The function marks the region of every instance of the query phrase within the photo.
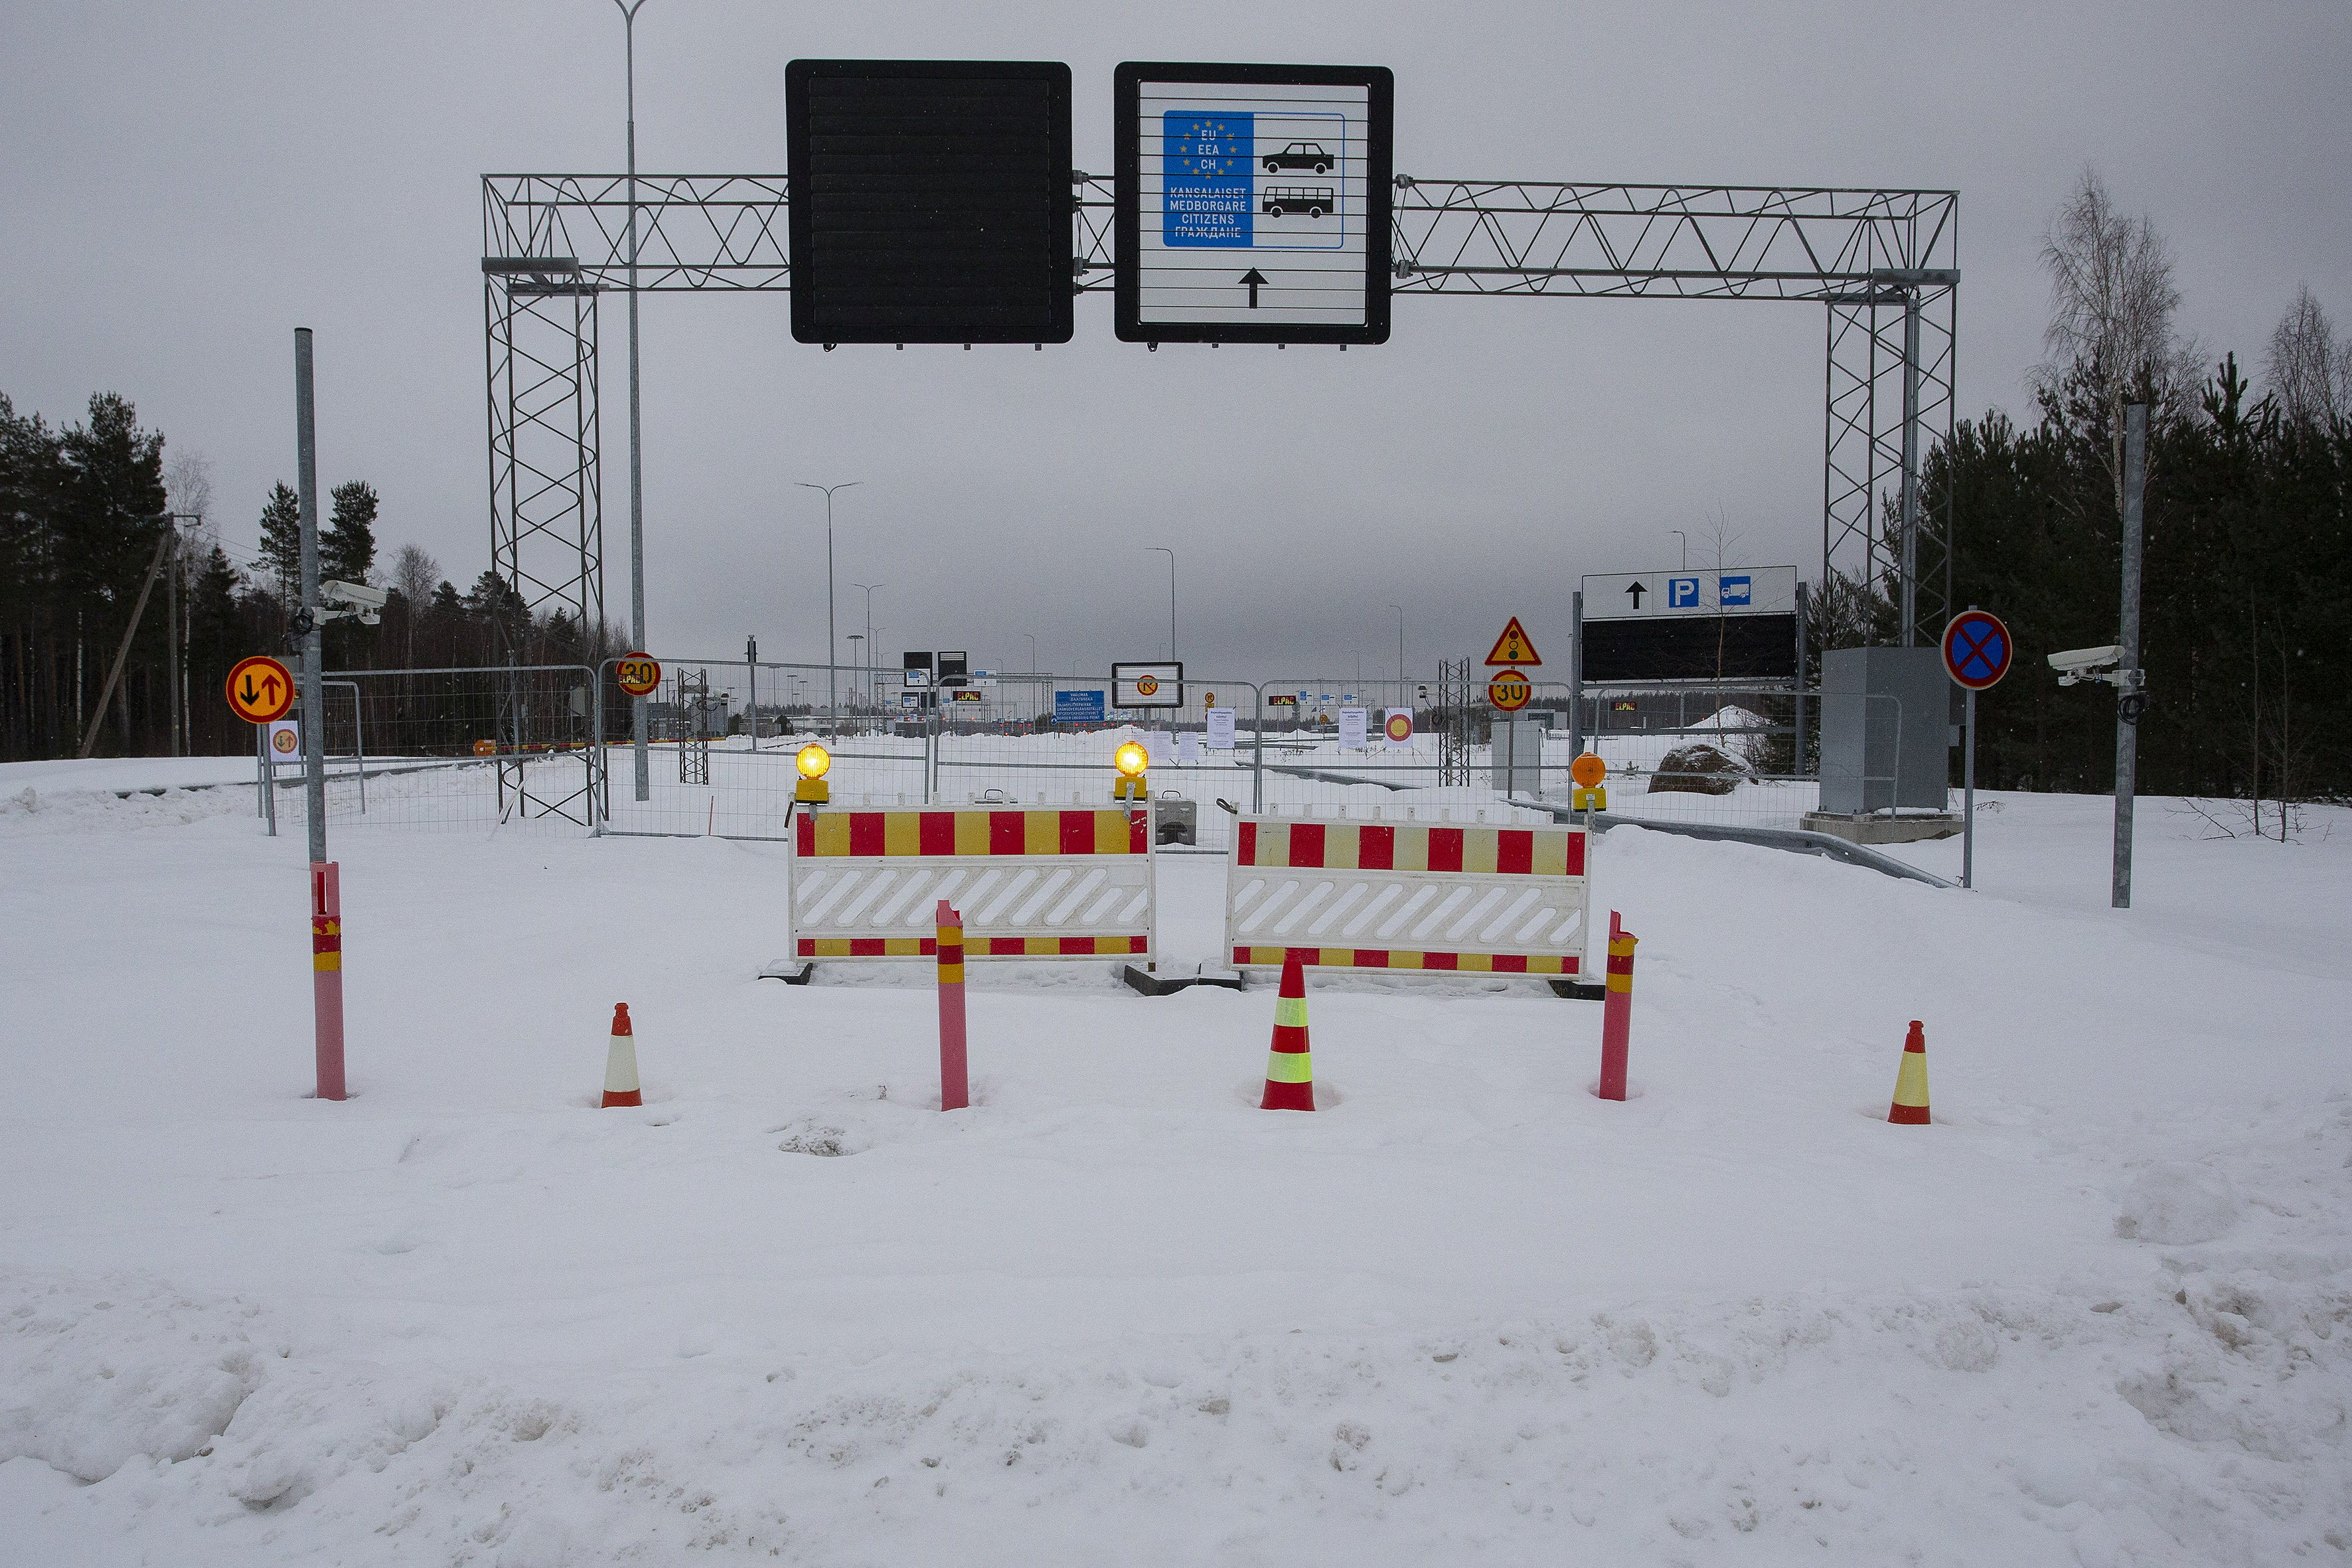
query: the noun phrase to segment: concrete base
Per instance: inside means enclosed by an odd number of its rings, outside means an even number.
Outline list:
[[[1949,837],[1961,833],[1964,825],[1957,815],[1946,814],[1900,816],[1874,815],[1849,816],[1817,812],[1806,814],[1801,823],[1804,830],[1826,834],[1859,845],[1905,843]]]

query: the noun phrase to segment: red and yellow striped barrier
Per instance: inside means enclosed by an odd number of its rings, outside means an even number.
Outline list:
[[[937,957],[940,942],[930,916],[936,900],[950,900],[961,910],[967,960],[1119,958],[1153,963],[1156,884],[1150,809],[1003,807],[802,810],[796,828],[791,904],[794,957],[799,962]]]
[[[1238,819],[1228,869],[1225,947],[1234,968],[1279,968],[1294,958],[1307,967],[1390,972],[1528,975],[1564,980],[1585,973],[1587,833],[1570,826],[1522,826],[1269,818]]]

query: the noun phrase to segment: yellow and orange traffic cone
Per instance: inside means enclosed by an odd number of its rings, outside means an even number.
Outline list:
[[[616,1004],[613,1023],[604,1089],[602,1108],[641,1106],[643,1102],[631,1020],[626,1003]]]
[[[1286,952],[1277,1001],[1262,1110],[1315,1110],[1303,964],[1296,950]]]
[[[1925,1125],[1930,1122],[1929,1098],[1923,1026],[1917,1019],[1910,1022],[1889,1116],[1891,1124]]]

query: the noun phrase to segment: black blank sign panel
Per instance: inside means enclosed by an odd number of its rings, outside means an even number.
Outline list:
[[[789,62],[786,76],[793,336],[803,342],[1066,342],[1073,333],[1074,267],[1069,68],[1054,62],[802,60]]]

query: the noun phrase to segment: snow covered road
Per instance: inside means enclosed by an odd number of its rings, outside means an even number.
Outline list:
[[[913,971],[793,988],[753,977],[782,948],[781,846],[361,831],[341,835],[353,1090],[344,1106],[311,1102],[300,837],[258,837],[247,794],[62,795],[47,776],[0,804],[0,1539],[26,1563],[2283,1563],[2352,1556],[2352,814],[2319,814],[2296,845],[2205,839],[2200,819],[2144,804],[2137,910],[2105,909],[2105,801],[2009,795],[1981,819],[1977,894],[1948,893],[1807,858],[1622,829],[1599,846],[1595,900],[1641,935],[1629,1104],[1593,1100],[1600,1010],[1518,982],[1318,981],[1310,1002],[1320,1113],[1258,1112],[1272,988],[1138,998],[1099,967],[974,970],[972,1110],[938,1113],[931,992]],[[1222,860],[1170,856],[1160,868],[1167,946],[1186,961],[1214,954]],[[1926,1019],[1937,1126],[1885,1124],[1905,1023]],[[646,1106],[593,1110],[614,1001],[635,1016]]]

